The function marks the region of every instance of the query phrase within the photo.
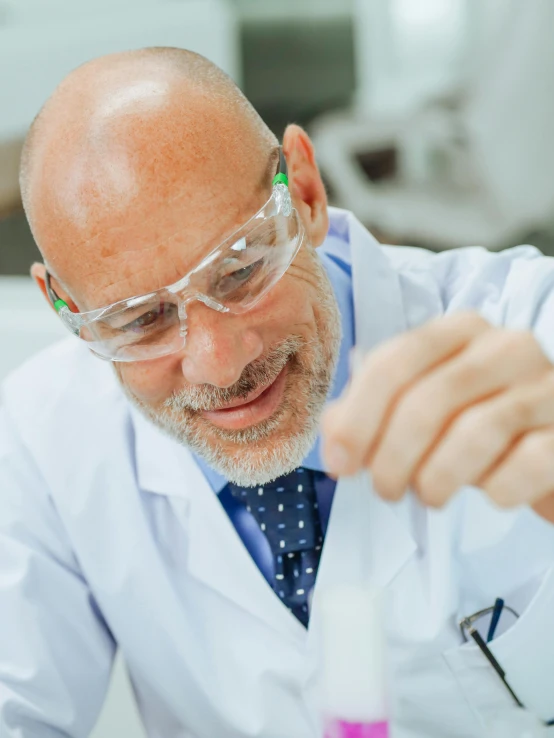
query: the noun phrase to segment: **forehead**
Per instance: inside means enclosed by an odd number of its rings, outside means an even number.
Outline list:
[[[207,168],[197,178],[181,184],[172,195],[156,188],[105,218],[96,230],[81,236],[73,249],[67,249],[67,240],[76,237],[74,224],[59,229],[60,239],[65,239],[64,248],[56,249],[56,258],[49,260],[55,271],[68,286],[80,310],[90,310],[123,299],[155,290],[175,282],[187,273],[221,242],[243,224],[263,206],[271,192],[271,181],[276,159],[268,150],[256,164],[240,171]]]
[[[227,201],[218,207],[214,202],[211,206],[181,209],[177,200],[164,219],[147,222],[123,234],[110,234],[102,244],[101,250],[106,255],[93,259],[97,275],[95,297],[96,306],[108,304],[125,298],[155,290],[178,281],[224,240],[244,224],[265,202],[268,194],[258,191],[244,202]]]

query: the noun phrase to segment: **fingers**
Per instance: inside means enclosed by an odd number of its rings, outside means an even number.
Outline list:
[[[488,495],[491,499],[501,506],[508,507],[523,504],[530,504],[544,498],[554,490],[554,429],[550,427],[526,434],[494,470],[483,478],[479,485]]]
[[[550,456],[544,482],[534,481],[533,476],[541,474],[538,467],[531,470],[523,467],[506,481],[513,470],[511,458],[513,454],[521,455],[521,445],[526,453],[525,439],[551,432],[554,421],[554,373],[551,369],[538,380],[520,385],[493,398],[473,406],[455,420],[441,440],[426,457],[410,482],[424,504],[441,507],[463,485],[473,485],[485,489],[498,504],[513,505],[526,501],[522,496],[537,499],[544,487],[554,490],[554,483],[550,483],[550,467],[554,468],[554,453]]]
[[[355,473],[368,465],[378,492],[389,499],[398,499],[411,485],[427,505],[443,505],[463,485],[481,486],[498,504],[511,505],[537,501],[554,489],[554,370],[531,333],[493,328],[475,314],[458,314],[434,322],[391,341],[366,358],[343,397],[324,416],[324,453],[330,472],[336,475]]]
[[[391,407],[403,390],[430,369],[460,351],[477,336],[491,330],[491,326],[475,313],[458,313],[447,318],[431,322],[416,330],[393,339],[367,357],[342,398],[329,408],[323,417],[324,455],[329,471],[337,475],[354,473],[362,467],[369,456]]]
[[[431,371],[406,391],[393,408],[388,423],[371,457],[366,460],[372,471],[374,484],[382,496],[393,500],[401,497],[424,459],[444,436],[448,447],[448,461],[464,458],[461,467],[467,462],[462,447],[457,450],[449,440],[453,434],[455,445],[459,438],[473,450],[473,446],[481,444],[483,452],[495,437],[500,443],[500,435],[487,437],[487,424],[482,422],[482,414],[487,419],[487,412],[478,403],[515,385],[545,373],[549,363],[530,334],[504,331],[491,331],[480,335],[464,350]],[[452,488],[443,482],[430,485],[427,472],[422,489],[432,489],[430,504],[441,504],[446,498],[435,501],[439,489],[445,493]],[[449,427],[461,412],[462,418]],[[503,412],[508,411],[501,402]]]

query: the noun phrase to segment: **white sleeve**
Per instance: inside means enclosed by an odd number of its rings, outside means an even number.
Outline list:
[[[0,737],[9,738],[83,738],[91,732],[103,702],[108,685],[115,648],[114,642],[98,610],[69,545],[45,484],[28,453],[13,435],[5,411],[0,407]]]
[[[545,256],[533,246],[521,246],[493,254],[480,247],[459,249],[435,254],[408,249],[402,259],[416,272],[426,271],[432,278],[446,314],[460,310],[476,310],[495,325],[502,325],[513,329],[532,330],[537,337],[550,360],[554,362],[554,258]]]

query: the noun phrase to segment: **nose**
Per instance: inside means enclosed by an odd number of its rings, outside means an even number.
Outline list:
[[[201,303],[197,302],[188,306],[187,335],[182,365],[182,370],[185,380],[190,384],[210,384],[224,389],[237,382],[246,366],[263,354],[263,342],[261,336],[253,329],[246,325],[244,316],[219,312]]]

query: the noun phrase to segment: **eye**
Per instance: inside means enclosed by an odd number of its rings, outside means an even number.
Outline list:
[[[231,273],[228,277],[240,283],[246,281],[252,274],[256,269],[260,262],[259,261],[254,263],[235,271]]]
[[[263,263],[263,258],[246,266],[236,270],[222,277],[219,282],[218,287],[219,292],[228,294],[247,284],[251,279],[259,270]]]
[[[120,327],[120,331],[133,331],[140,332],[166,322],[172,316],[176,309],[175,305],[171,303],[162,302],[155,308],[153,308],[142,314],[130,322]]]
[[[156,322],[160,315],[158,311],[151,310],[141,316],[130,324],[141,328],[147,327],[151,325]]]

